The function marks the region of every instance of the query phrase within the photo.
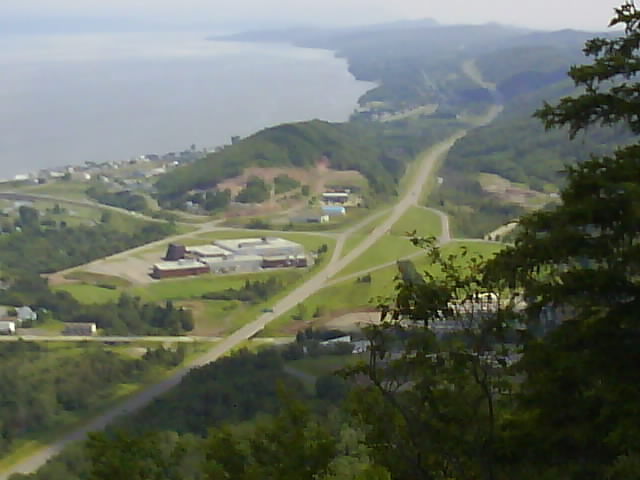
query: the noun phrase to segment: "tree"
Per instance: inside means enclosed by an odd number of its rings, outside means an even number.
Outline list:
[[[40,216],[38,210],[34,208],[27,206],[23,205],[19,207],[19,219],[21,227],[27,229],[35,229],[39,228],[40,224]]]
[[[529,300],[531,317],[536,320],[543,307],[561,313],[564,321],[544,339],[529,345],[522,362],[522,372],[526,376],[519,402],[523,412],[514,429],[514,446],[529,446],[523,450],[531,475],[563,472],[561,478],[627,478],[614,472],[625,470],[620,465],[629,464],[629,453],[640,451],[640,370],[630,366],[639,364],[640,324],[637,314],[640,303],[640,206],[640,142],[616,149],[612,156],[594,157],[567,169],[567,186],[561,193],[562,204],[554,209],[533,214],[522,220],[515,246],[498,257],[495,268],[511,274],[511,281],[523,287]],[[585,53],[594,58],[593,63],[572,68],[568,75],[585,91],[581,95],[564,98],[556,105],[545,104],[536,114],[548,128],[568,127],[571,138],[594,125],[622,125],[637,135],[640,131],[640,108],[637,101],[640,84],[636,76],[640,71],[640,13],[631,2],[617,9],[610,26],[625,25],[624,36],[594,39],[586,43]]]
[[[365,425],[366,441],[375,464],[382,466],[396,479],[501,479],[498,457],[502,440],[500,425],[509,408],[508,361],[516,346],[516,336],[518,296],[498,277],[491,278],[485,274],[486,262],[479,258],[469,258],[464,250],[460,255],[443,256],[433,240],[414,239],[415,243],[426,248],[430,265],[422,282],[400,276],[396,296],[381,303],[382,323],[368,328],[367,333],[371,345],[368,363],[349,370],[348,374],[366,375],[371,385],[358,389],[352,397],[352,410],[357,419]]]

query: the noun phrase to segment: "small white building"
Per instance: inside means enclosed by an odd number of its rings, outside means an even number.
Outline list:
[[[0,335],[14,335],[16,332],[16,327],[15,322],[11,321],[0,321]]]
[[[24,306],[16,308],[17,319],[18,325],[26,321],[37,321],[37,313],[28,306]]]

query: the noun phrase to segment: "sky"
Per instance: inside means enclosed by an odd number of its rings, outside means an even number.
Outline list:
[[[80,23],[89,28],[93,24],[101,28],[182,28],[191,27],[229,29],[281,26],[289,24],[326,26],[374,23],[404,19],[433,18],[444,24],[461,23],[484,23],[492,21],[506,24],[547,30],[569,28],[597,31],[605,30],[614,10],[624,0],[341,0],[0,0],[0,26],[14,25],[31,24],[45,28],[52,25],[72,29]]]

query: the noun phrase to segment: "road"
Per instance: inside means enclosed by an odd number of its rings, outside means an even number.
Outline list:
[[[18,331],[18,335],[0,335],[0,342],[30,341],[45,342],[74,342],[131,343],[142,342],[165,343],[184,343],[207,342],[217,342],[222,338],[218,337],[186,336],[79,336],[53,335],[49,336],[45,335],[21,335]]]
[[[438,162],[451,148],[456,142],[467,134],[467,130],[461,130],[423,153],[419,158],[420,166],[410,185],[392,209],[391,214],[368,235],[366,239],[344,256],[340,257],[346,239],[349,234],[369,222],[370,218],[364,220],[357,225],[338,235],[336,245],[331,258],[327,265],[303,284],[275,304],[272,312],[262,314],[255,320],[239,329],[213,346],[210,350],[184,367],[174,372],[162,382],[151,386],[137,394],[130,397],[106,413],[99,416],[82,427],[43,448],[0,474],[0,480],[6,480],[14,473],[30,473],[36,470],[48,460],[63,450],[69,443],[82,439],[89,432],[103,429],[116,418],[139,409],[148,404],[155,398],[172,389],[193,369],[215,361],[257,334],[264,329],[266,325],[324,287],[328,280],[361,255],[390,230],[393,226],[411,206],[417,205],[428,179]],[[477,126],[488,125],[502,109],[497,106],[490,109],[487,115],[477,123]],[[174,239],[193,234],[193,233],[172,237]],[[151,247],[147,244],[139,249]],[[160,241],[166,244],[167,239]]]

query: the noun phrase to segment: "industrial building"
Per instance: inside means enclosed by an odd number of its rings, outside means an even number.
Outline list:
[[[308,260],[302,245],[285,239],[272,237],[216,240],[212,244],[186,247],[182,245],[174,244],[169,245],[165,259],[166,261],[154,264],[151,276],[157,279],[182,277],[212,273],[243,273],[259,271],[264,268],[280,268],[291,267],[302,268],[308,266]]]
[[[205,245],[186,247],[186,252],[191,255],[198,258],[224,258],[230,256],[231,254],[229,251],[215,245],[210,245]]]
[[[270,256],[280,256],[284,255],[291,256],[304,255],[304,247],[297,243],[285,239],[273,237],[263,237],[261,238],[253,238],[222,240],[214,241],[214,245],[229,251],[236,255],[255,255],[263,257]]]
[[[296,255],[294,256],[283,255],[277,256],[262,257],[262,268],[284,268],[288,267],[303,268],[308,266],[308,260],[306,255]]]
[[[203,258],[201,261],[207,265],[211,273],[232,273],[230,272],[242,273],[255,272],[260,271],[263,265],[263,257],[255,255],[240,255],[238,256],[216,257],[211,257]]]
[[[153,271],[151,276],[157,279],[168,278],[181,277],[204,274],[209,272],[209,267],[205,264],[197,260],[191,259],[181,259],[176,261],[167,261],[158,263],[153,266]]]

